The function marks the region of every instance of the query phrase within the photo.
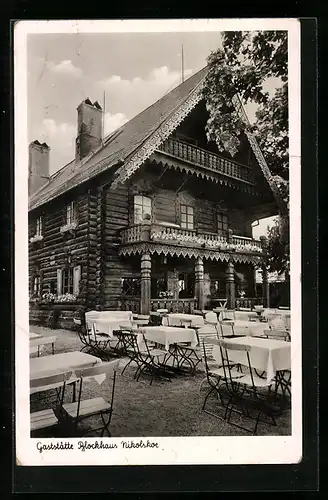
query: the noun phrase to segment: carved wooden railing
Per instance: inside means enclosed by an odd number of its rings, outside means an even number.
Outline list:
[[[238,163],[234,161],[223,158],[219,155],[189,144],[170,138],[165,141],[159,146],[158,150],[172,156],[189,162],[193,164],[213,170],[230,177],[250,183],[254,185],[254,178],[252,168]]]
[[[167,298],[161,299],[151,299],[151,311],[155,311],[158,309],[168,309],[168,312],[179,313],[185,313],[192,314],[195,309],[198,309],[198,300],[195,298],[181,298],[177,299]]]
[[[125,311],[131,311],[134,313],[139,314],[140,312],[140,297],[136,296],[131,296],[133,297],[121,297],[120,301],[119,302],[119,306],[120,310]]]
[[[180,298],[178,299],[166,298],[156,299],[151,299],[151,311],[155,311],[158,309],[168,309],[169,312],[193,313],[194,310],[197,309],[198,302],[196,298]],[[120,299],[119,306],[121,310],[131,311],[138,314],[140,313],[140,297],[134,297],[123,297]]]
[[[243,308],[248,308],[253,309],[255,305],[262,305],[266,307],[265,299],[262,297],[244,297],[242,298],[236,298],[235,301],[235,307],[236,309]]]
[[[150,241],[170,244],[187,246],[197,248],[205,248],[212,250],[247,252],[261,254],[262,250],[261,242],[250,238],[231,235],[231,238],[215,233],[200,232],[195,230],[190,230],[178,227],[173,227],[164,223],[151,223],[149,222],[131,226],[120,231],[122,245],[131,244],[146,241]]]

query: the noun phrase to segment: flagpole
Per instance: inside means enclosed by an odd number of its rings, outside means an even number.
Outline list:
[[[181,80],[183,84],[184,81],[184,58],[183,45],[182,43],[181,52]]]

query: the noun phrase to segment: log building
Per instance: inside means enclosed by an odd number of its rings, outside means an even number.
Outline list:
[[[278,213],[279,199],[266,164],[254,139],[246,135],[242,137],[240,151],[235,157],[218,151],[215,142],[207,142],[205,128],[208,115],[201,90],[206,73],[204,68],[107,137],[102,137],[102,110],[99,104],[86,99],[77,107],[77,130],[75,158],[53,175],[49,175],[50,147],[35,140],[29,147],[29,258],[30,318],[32,322],[43,322],[53,316],[56,309],[62,326],[69,326],[72,311],[82,308],[126,309],[144,313],[163,307],[176,311],[189,311],[211,307],[219,299],[227,298],[230,307],[238,306],[243,301],[264,303],[267,297],[255,297],[255,269],[263,264],[265,253],[263,242],[252,239],[252,221]]]

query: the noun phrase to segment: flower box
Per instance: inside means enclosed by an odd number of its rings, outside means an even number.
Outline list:
[[[69,233],[67,232],[71,233],[75,230],[77,226],[77,222],[73,222],[68,224],[63,225],[60,229],[60,231],[62,234]]]
[[[30,239],[30,243],[35,244],[33,243],[41,242],[43,240],[43,236],[41,235],[35,234],[37,235],[32,236]]]

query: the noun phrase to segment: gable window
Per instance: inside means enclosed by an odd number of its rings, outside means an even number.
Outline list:
[[[224,234],[227,232],[228,228],[228,217],[226,213],[218,211],[217,214],[217,232],[220,234]]]
[[[152,207],[151,198],[144,196],[140,195],[136,195],[135,197],[134,195],[134,224],[138,224],[142,222],[145,218],[145,216],[147,216],[151,217],[151,212]]]
[[[76,206],[74,201],[71,201],[66,207],[66,224],[73,224],[75,221],[76,223]]]
[[[38,236],[42,236],[43,228],[43,221],[42,216],[41,216],[37,218],[36,227],[36,233],[34,233]]]
[[[190,229],[194,229],[194,208],[191,206],[182,204],[180,208],[181,214],[181,227],[183,228]]]

